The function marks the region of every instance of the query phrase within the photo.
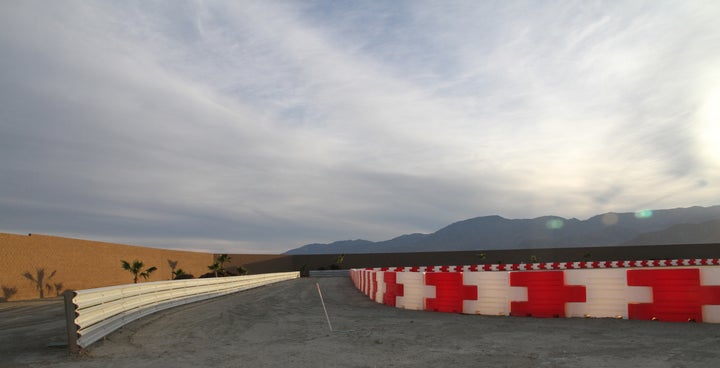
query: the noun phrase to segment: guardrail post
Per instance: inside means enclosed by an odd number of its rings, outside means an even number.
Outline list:
[[[76,291],[68,290],[63,293],[65,309],[66,323],[67,335],[68,349],[71,354],[76,354],[80,352],[80,348],[77,343],[78,337],[78,327],[75,323],[76,313],[76,306],[73,302],[73,298],[75,297]]]

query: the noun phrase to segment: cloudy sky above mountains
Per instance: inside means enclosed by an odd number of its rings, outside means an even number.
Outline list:
[[[549,214],[583,219],[599,213],[720,204],[720,6],[717,1],[299,1],[8,1],[0,2],[0,232],[39,233],[151,246],[235,252],[276,253],[308,243],[360,238],[377,241],[412,232],[430,233],[456,220],[495,214],[510,218],[530,218]]]

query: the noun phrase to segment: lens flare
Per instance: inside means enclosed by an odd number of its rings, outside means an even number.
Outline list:
[[[553,230],[562,228],[564,225],[564,221],[560,219],[551,219],[547,221],[545,225],[548,229],[553,229]]]
[[[646,209],[644,210],[640,210],[635,212],[635,217],[641,219],[645,218],[649,218],[653,216],[653,214],[652,210]]]

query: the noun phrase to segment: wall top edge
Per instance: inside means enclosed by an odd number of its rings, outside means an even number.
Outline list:
[[[527,271],[550,270],[591,269],[626,268],[659,267],[707,266],[720,266],[720,258],[699,258],[697,259],[648,260],[627,260],[605,261],[569,262],[550,262],[530,263],[496,264],[454,265],[418,266],[381,267],[371,268],[362,268],[358,270],[402,272],[462,272],[505,271]]]

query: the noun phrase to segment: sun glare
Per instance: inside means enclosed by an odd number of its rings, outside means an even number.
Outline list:
[[[702,143],[703,151],[707,158],[715,162],[720,162],[720,87],[716,87],[710,90],[706,96],[700,112],[700,121],[699,138]]]

